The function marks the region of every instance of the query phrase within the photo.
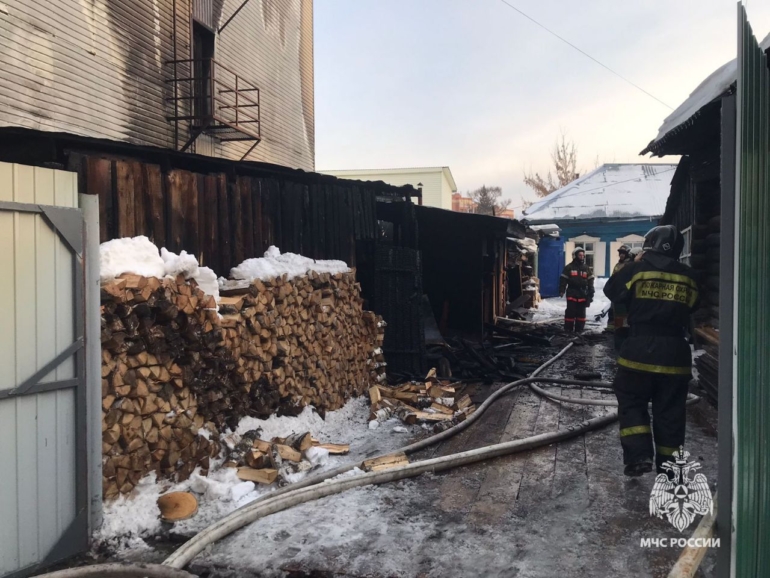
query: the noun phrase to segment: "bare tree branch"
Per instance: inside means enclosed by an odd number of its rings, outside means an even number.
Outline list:
[[[539,173],[525,172],[524,183],[535,191],[539,197],[544,197],[556,190],[568,184],[580,176],[577,170],[577,147],[574,141],[567,139],[566,133],[562,131],[560,137],[555,144],[550,155],[554,168],[554,174],[550,171],[543,177]]]
[[[500,186],[494,186],[488,187],[484,185],[482,187],[470,193],[469,197],[477,204],[475,212],[478,214],[483,214],[495,216],[500,214],[507,209],[510,204],[511,200],[501,200],[502,190]]]

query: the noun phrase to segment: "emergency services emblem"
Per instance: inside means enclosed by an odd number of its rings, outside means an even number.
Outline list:
[[[651,492],[650,501],[650,515],[665,518],[682,533],[694,520],[696,515],[713,514],[713,501],[711,492],[705,475],[701,473],[696,473],[701,467],[700,463],[687,461],[690,455],[682,447],[673,454],[675,463],[665,462],[661,466],[669,472],[658,474]]]

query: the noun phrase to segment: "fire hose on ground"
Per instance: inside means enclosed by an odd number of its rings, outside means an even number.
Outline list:
[[[390,470],[366,473],[334,479],[355,469],[359,462],[344,465],[316,475],[256,499],[203,530],[184,544],[163,562],[163,566],[180,571],[207,547],[245,526],[265,516],[285,510],[297,505],[346,491],[353,488],[386,483],[419,476],[423,474],[439,472],[506,455],[514,454],[559,442],[611,424],[617,420],[617,413],[610,413],[581,422],[566,429],[413,463]],[[401,453],[411,454],[436,444],[457,434],[471,426],[498,399],[517,387],[528,384],[535,393],[554,401],[601,406],[618,406],[614,400],[597,400],[566,397],[551,393],[534,384],[539,381],[559,385],[596,386],[611,387],[610,383],[538,377],[541,372],[561,358],[574,344],[570,343],[532,373],[530,377],[506,384],[487,398],[472,415],[464,421],[445,431],[397,450],[385,453],[378,457]],[[57,573],[42,575],[50,578],[76,578],[95,574],[77,573],[92,567],[70,569],[66,575]],[[121,573],[114,576],[148,576],[147,567],[136,567],[133,574]],[[174,578],[184,574],[151,574],[160,578]],[[697,402],[699,398],[691,395],[687,404]],[[121,566],[123,571],[129,571],[133,566]]]

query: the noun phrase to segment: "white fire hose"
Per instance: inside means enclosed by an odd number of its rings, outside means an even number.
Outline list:
[[[357,468],[359,462],[344,465],[306,479],[256,499],[208,527],[189,540],[163,562],[163,566],[178,571],[186,566],[207,547],[243,527],[265,516],[285,510],[294,506],[361,486],[386,483],[418,476],[426,473],[439,472],[493,458],[526,451],[568,439],[605,426],[618,420],[617,413],[610,413],[584,421],[566,429],[413,463],[399,468],[350,476],[335,480],[331,479]],[[566,347],[534,371],[531,376],[505,385],[493,393],[466,420],[443,432],[378,457],[399,453],[414,453],[451,437],[471,426],[498,399],[518,386],[529,384],[534,392],[554,401],[601,406],[617,406],[617,402],[610,400],[595,400],[565,397],[551,393],[533,384],[537,381],[563,385],[598,386],[610,387],[609,383],[536,377],[545,369],[562,357],[574,344],[570,342]],[[181,578],[191,574],[150,574],[148,565],[136,568],[136,573],[110,574],[116,576],[148,576],[162,578]],[[97,575],[85,572],[91,567],[68,569],[69,574],[56,573],[42,575],[48,578],[77,578]],[[691,396],[687,404],[697,402],[699,398]],[[121,566],[124,572],[131,566]]]

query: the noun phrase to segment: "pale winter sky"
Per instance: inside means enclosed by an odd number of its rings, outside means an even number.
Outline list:
[[[486,185],[499,185],[515,207],[534,197],[522,182],[524,169],[548,170],[550,149],[562,128],[579,145],[579,169],[592,170],[597,156],[600,162],[645,162],[638,154],[653,137],[670,110],[538,27],[499,0],[317,0],[315,4],[316,168],[322,170],[449,165],[461,193]],[[712,70],[736,56],[736,3],[731,0],[583,0],[506,0],[675,109]],[[770,1],[749,0],[746,7],[759,41],[770,31]]]

